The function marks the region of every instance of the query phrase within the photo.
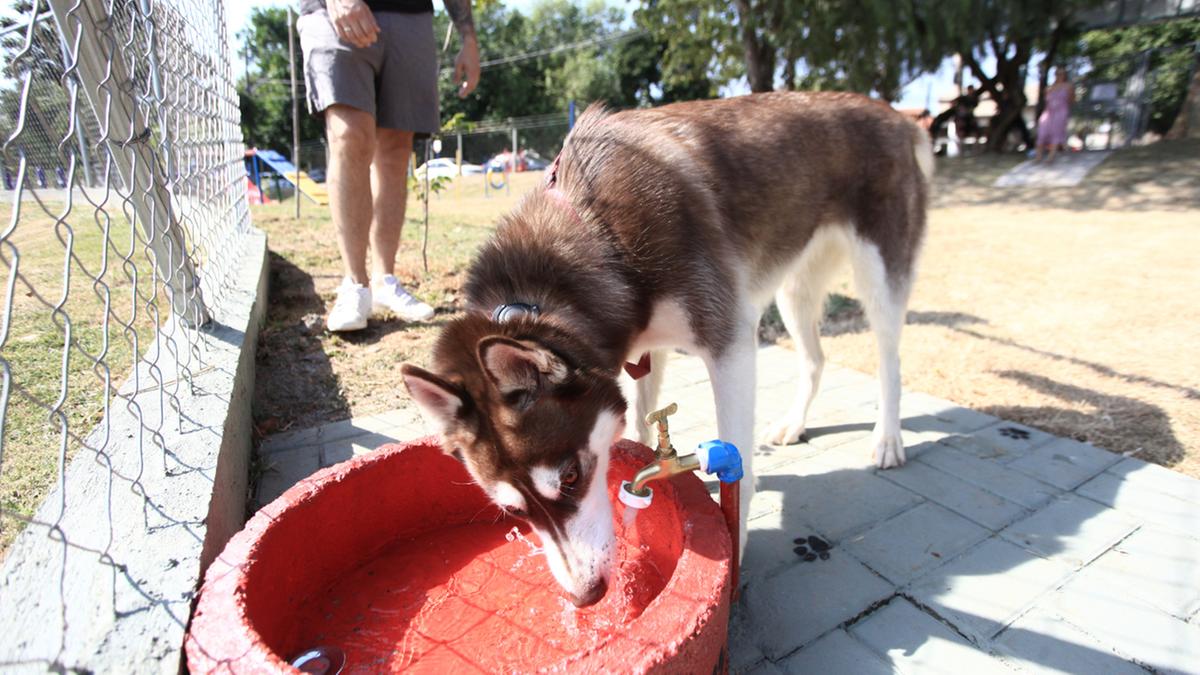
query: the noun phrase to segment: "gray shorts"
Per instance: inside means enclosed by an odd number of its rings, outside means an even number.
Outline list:
[[[332,104],[344,104],[373,114],[378,127],[428,134],[439,130],[437,47],[433,31],[432,13],[412,14],[376,11],[375,18],[381,29],[377,41],[368,48],[358,48],[338,38],[324,9],[300,16],[297,25],[302,48],[310,112],[321,113]]]

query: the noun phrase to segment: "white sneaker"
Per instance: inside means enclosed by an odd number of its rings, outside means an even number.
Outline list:
[[[372,293],[371,289],[355,283],[350,278],[345,278],[337,290],[337,295],[334,305],[327,318],[327,327],[332,332],[354,331],[366,328],[368,318],[372,305]]]
[[[406,321],[424,321],[434,316],[434,309],[429,305],[417,299],[399,284],[397,278],[391,275],[386,275],[374,285],[374,297],[373,306],[376,311],[387,310]]]

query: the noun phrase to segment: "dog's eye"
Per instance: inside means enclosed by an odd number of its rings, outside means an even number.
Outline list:
[[[573,462],[563,470],[560,476],[560,482],[562,486],[569,487],[575,485],[579,478],[579,467],[577,462]]]

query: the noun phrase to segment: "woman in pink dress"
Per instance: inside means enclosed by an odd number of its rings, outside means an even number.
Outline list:
[[[1064,145],[1067,138],[1067,125],[1070,107],[1074,102],[1074,86],[1068,79],[1064,69],[1058,67],[1055,74],[1055,82],[1045,92],[1046,104],[1038,121],[1037,142],[1035,161],[1041,161],[1048,151],[1048,161],[1053,161],[1059,146]]]

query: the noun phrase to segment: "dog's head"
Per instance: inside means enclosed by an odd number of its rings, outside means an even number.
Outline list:
[[[623,432],[625,403],[614,377],[579,365],[557,344],[510,328],[498,329],[494,324],[481,331],[477,321],[467,318],[451,323],[443,333],[434,352],[436,374],[408,364],[401,367],[405,384],[427,421],[441,433],[445,449],[458,457],[492,501],[508,514],[526,520],[540,537],[550,570],[578,607],[593,604],[605,594],[615,556],[615,538],[606,478],[610,448]]]

